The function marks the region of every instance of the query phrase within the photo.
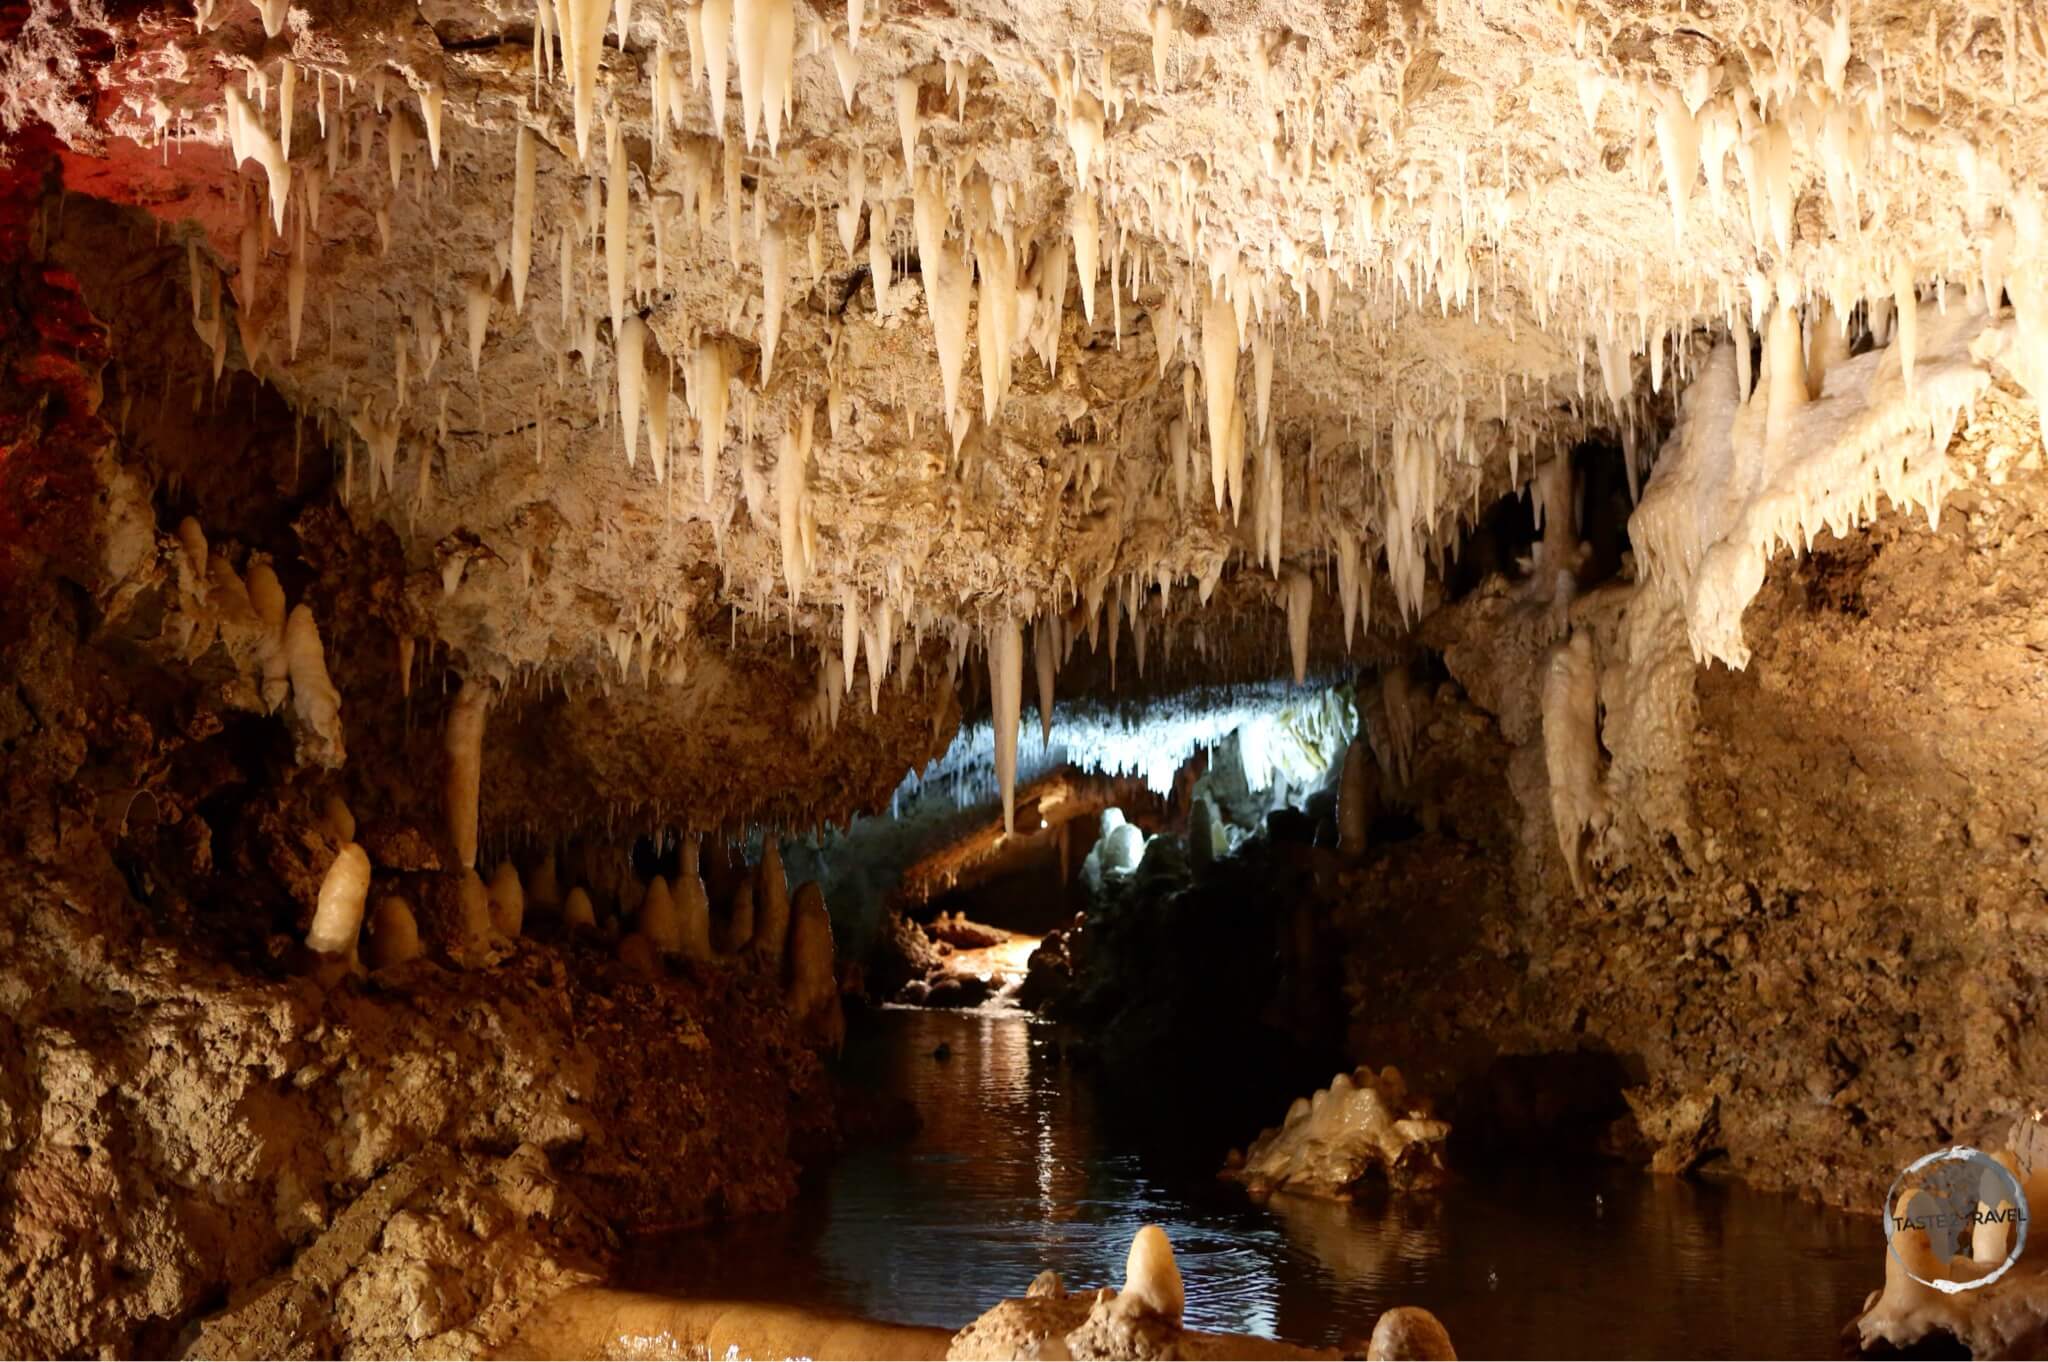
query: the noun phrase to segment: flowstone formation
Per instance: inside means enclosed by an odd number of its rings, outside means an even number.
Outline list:
[[[1426,1108],[1413,1109],[1401,1074],[1390,1066],[1376,1074],[1367,1069],[1335,1076],[1329,1086],[1292,1103],[1281,1126],[1264,1131],[1241,1156],[1234,1153],[1223,1174],[1261,1196],[1275,1191],[1330,1198],[1347,1198],[1378,1187],[1405,1190],[1435,1186],[1447,1176],[1443,1150],[1450,1126],[1429,1116]]]

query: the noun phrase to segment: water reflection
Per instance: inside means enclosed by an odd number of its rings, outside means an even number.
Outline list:
[[[640,1245],[632,1269],[632,1285],[837,1308],[887,1320],[958,1327],[1050,1265],[1073,1286],[1117,1282],[1130,1236],[1147,1221],[1166,1226],[1189,1287],[1188,1317],[1195,1326],[1321,1344],[1361,1344],[1381,1309],[1408,1302],[1435,1310],[1467,1356],[1838,1356],[1837,1332],[1877,1276],[1877,1226],[1777,1197],[1602,1169],[1469,1176],[1432,1198],[1354,1207],[1279,1197],[1262,1207],[1211,1175],[1223,1145],[1234,1137],[1095,1083],[1061,1055],[1057,1032],[1019,1017],[892,1011],[853,1058],[871,1079],[915,1101],[926,1123],[914,1141],[845,1159],[788,1214]]]

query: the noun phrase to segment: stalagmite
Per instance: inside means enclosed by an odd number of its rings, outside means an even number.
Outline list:
[[[837,1049],[843,1039],[844,1027],[834,966],[834,946],[829,915],[819,885],[807,880],[794,893],[790,931],[790,976],[786,995],[790,1012],[800,1025],[830,1048]]]
[[[762,857],[755,870],[753,896],[755,915],[755,927],[751,941],[751,950],[775,972],[780,972],[790,927],[790,903],[788,886],[777,841],[772,834],[764,838]]]
[[[536,140],[531,129],[523,124],[516,131],[515,169],[510,256],[510,269],[515,311],[523,314],[525,290],[531,264],[536,185]],[[541,0],[544,11],[549,0]]]
[[[674,891],[679,933],[679,951],[687,959],[707,963],[715,957],[712,944],[709,897],[703,880],[691,859],[685,862],[678,877]]]
[[[466,677],[451,705],[444,730],[443,747],[447,765],[444,780],[444,806],[448,838],[458,868],[473,868],[477,853],[483,738],[490,700],[488,684]]]
[[[1015,786],[1019,724],[1021,715],[1022,642],[1019,624],[1013,616],[1006,616],[990,630],[988,657],[995,751],[994,761],[1003,807],[1005,834],[1015,833]]]
[[[401,897],[387,896],[379,901],[371,916],[370,931],[370,964],[373,971],[389,969],[420,957],[423,953],[415,915],[409,903]]]
[[[1146,1225],[1137,1232],[1127,1256],[1125,1282],[1116,1299],[1121,1309],[1143,1312],[1177,1326],[1182,1322],[1185,1303],[1184,1287],[1167,1235],[1158,1225]]]
[[[672,955],[682,952],[683,934],[676,906],[666,878],[657,874],[649,883],[639,909],[637,930],[658,953]]]
[[[724,929],[723,950],[729,954],[736,954],[748,948],[754,937],[755,914],[753,883],[744,879],[734,888]]]
[[[579,928],[596,928],[596,919],[593,903],[586,889],[579,885],[570,890],[563,906],[563,918],[565,926],[572,930]]]
[[[516,867],[508,860],[499,863],[488,886],[493,927],[508,938],[520,936],[524,918],[526,899]]]
[[[370,859],[362,847],[352,841],[340,848],[320,884],[316,906],[305,943],[309,950],[323,956],[339,957],[352,967],[357,963],[357,946],[371,874]]]

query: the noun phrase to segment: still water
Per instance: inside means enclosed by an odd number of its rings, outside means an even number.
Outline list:
[[[860,1151],[837,1164],[786,1214],[638,1244],[628,1284],[686,1294],[810,1305],[903,1323],[959,1327],[1051,1266],[1071,1289],[1118,1283],[1131,1234],[1148,1221],[1166,1227],[1186,1282],[1190,1326],[1361,1349],[1379,1312],[1396,1304],[1423,1304],[1443,1319],[1464,1357],[1843,1357],[1840,1329],[1881,1278],[1882,1233],[1877,1223],[1738,1188],[1696,1185],[1611,1167],[1473,1174],[1433,1197],[1362,1208],[1280,1197],[1262,1207],[1212,1176],[1224,1150],[1212,1132],[1113,1091],[1062,1055],[1058,1029],[1021,1016],[888,1010],[858,1034],[847,1060],[857,1074],[913,1101],[925,1124],[910,1142]]]

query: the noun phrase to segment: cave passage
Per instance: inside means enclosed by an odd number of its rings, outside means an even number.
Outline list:
[[[1108,1082],[1071,1054],[1073,1028],[1026,1016],[907,1009],[886,1011],[849,1041],[848,1070],[913,1104],[924,1125],[908,1142],[859,1152],[829,1169],[786,1211],[720,1229],[637,1240],[622,1276],[626,1285],[679,1295],[798,1304],[873,1318],[956,1328],[987,1300],[1015,1294],[1044,1267],[1071,1281],[1113,1280],[1138,1225],[1164,1225],[1189,1282],[1188,1323],[1202,1329],[1361,1350],[1369,1322],[1396,1304],[1417,1304],[1459,1324],[1458,1346],[1479,1357],[1833,1356],[1841,1325],[1867,1292],[1872,1227],[1863,1218],[1736,1186],[1647,1179],[1614,1164],[1492,1166],[1423,1200],[1376,1196],[1352,1204],[1279,1196],[1261,1205],[1219,1180],[1201,1151],[1244,1139],[1263,1115],[1211,1085],[1164,1099]]]
[[[2048,3],[2038,0],[11,0],[0,4],[0,1357],[1452,1359],[1458,1356],[2047,1355],[2048,951]]]

